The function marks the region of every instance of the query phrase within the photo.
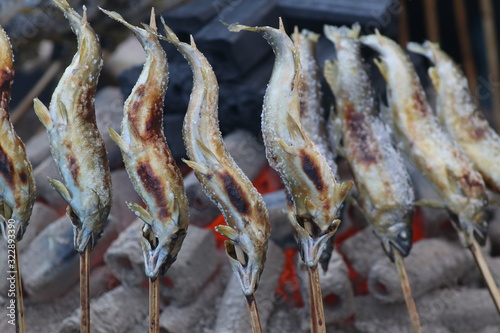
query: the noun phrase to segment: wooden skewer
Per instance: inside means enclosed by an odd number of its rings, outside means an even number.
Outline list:
[[[405,47],[410,40],[410,36],[408,22],[408,16],[407,1],[405,0],[401,0],[400,3],[400,18],[398,34],[399,36],[399,44]]]
[[[309,294],[311,329],[311,333],[326,333],[326,328],[324,316],[324,312],[322,294],[320,282],[319,273],[317,266],[313,267],[308,267],[309,279]]]
[[[394,257],[404,297],[407,309],[409,314],[412,327],[414,333],[421,333],[422,330],[415,302],[413,298],[410,285],[409,280],[404,263],[403,258],[397,249],[393,248]]]
[[[149,279],[149,333],[159,333],[160,329],[159,321],[160,307],[160,290],[159,277],[154,279]]]
[[[61,61],[54,61],[50,66],[36,84],[30,91],[22,100],[18,105],[13,111],[11,117],[11,121],[15,126],[30,109],[33,104],[33,99],[41,94],[46,87],[55,76],[60,72],[61,66]]]
[[[437,16],[437,2],[434,0],[424,0],[425,21],[426,27],[427,37],[430,41],[439,43],[440,41],[439,34],[440,36],[439,29],[439,22]]]
[[[15,261],[15,278],[16,308],[16,333],[25,333],[26,329],[25,327],[24,314],[23,296],[22,292],[23,292],[21,275],[19,262],[18,255],[18,246],[17,241],[13,244],[15,245],[14,249]]]
[[[259,315],[255,298],[253,294],[251,295],[245,295],[250,315],[251,322],[253,333],[262,333],[262,329]]]
[[[481,249],[479,245],[475,239],[473,239],[472,243],[469,247],[479,268],[488,288],[490,294],[492,298],[497,310],[500,315],[500,294],[497,286],[489,268],[482,253]]]
[[[90,266],[90,248],[91,247],[87,246],[84,252],[80,254],[80,307],[81,311],[80,318],[81,319],[80,326],[80,333],[90,333],[90,305],[89,288]]]
[[[498,62],[499,57],[496,36],[496,31],[494,19],[494,8],[491,0],[481,0],[480,4],[482,20],[485,37],[486,50],[488,66],[488,71],[490,75],[490,90],[492,94],[493,108],[493,114],[494,124],[497,131],[500,130],[500,69]]]
[[[459,43],[464,71],[469,83],[469,87],[475,97],[477,90],[477,74],[471,47],[469,32],[469,28],[466,9],[464,0],[454,0],[453,8],[454,8],[456,26]]]

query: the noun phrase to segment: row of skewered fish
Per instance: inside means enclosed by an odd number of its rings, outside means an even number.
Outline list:
[[[487,223],[485,210],[488,203],[485,181],[493,191],[500,191],[500,175],[495,169],[500,147],[500,138],[489,126],[472,101],[464,76],[451,59],[433,43],[411,44],[409,49],[423,54],[436,65],[429,72],[438,93],[437,117],[429,106],[416,73],[406,53],[393,41],[377,33],[359,37],[360,27],[325,27],[325,34],[336,46],[336,59],[325,63],[324,74],[336,98],[335,110],[325,125],[319,101],[317,66],[310,52],[318,38],[316,34],[306,31],[294,33],[294,41],[286,34],[281,20],[279,28],[255,27],[233,24],[228,27],[231,31],[249,30],[259,33],[269,42],[277,58],[264,100],[262,119],[262,129],[268,163],[279,173],[288,194],[290,222],[294,229],[301,257],[307,266],[315,268],[340,223],[339,211],[352,186],[352,181],[338,183],[334,158],[337,153],[349,162],[359,194],[356,203],[371,224],[387,254],[392,258],[395,250],[406,256],[411,250],[414,196],[410,179],[399,152],[391,141],[391,132],[396,135],[405,153],[439,191],[465,246],[469,246],[474,237],[481,242],[485,242]],[[130,25],[119,14],[101,10],[131,30],[146,51],[146,62],[137,82],[125,103],[121,134],[109,129],[111,137],[120,148],[130,179],[146,205],[128,203],[129,208],[144,221],[142,246],[144,254],[146,275],[154,279],[175,261],[188,229],[187,201],[180,172],[173,159],[163,133],[163,101],[168,80],[167,58],[159,42],[161,38],[175,45],[187,60],[193,71],[194,85],[184,124],[183,133],[189,159],[185,162],[193,168],[207,195],[219,206],[228,226],[217,226],[217,231],[228,238],[225,249],[233,270],[240,280],[244,294],[252,298],[264,266],[270,228],[266,209],[261,196],[235,163],[224,147],[217,119],[218,84],[210,65],[191,38],[190,44],[184,43],[164,24],[165,37],[158,33],[153,12],[150,24],[141,28]],[[78,38],[78,51],[54,92],[49,108],[35,99],[35,112],[49,133],[52,153],[64,182],[49,179],[52,186],[68,203],[67,214],[75,228],[75,249],[80,252],[95,245],[104,227],[111,204],[111,182],[104,144],[96,126],[93,99],[102,63],[98,38],[86,20],[85,11],[81,17],[65,0],[53,0],[65,15]],[[9,122],[8,105],[13,74],[11,53],[6,34],[1,30],[1,55],[0,116],[2,136],[0,143],[0,211],[2,232],[6,237],[6,219],[16,219],[17,240],[21,239],[28,222],[35,195],[32,171],[22,144]],[[362,43],[380,53],[382,59],[376,62],[387,83],[389,104],[384,113],[387,125],[378,114],[374,93],[360,53]]]

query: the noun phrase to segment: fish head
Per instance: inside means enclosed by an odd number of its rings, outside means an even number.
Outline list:
[[[84,252],[86,247],[90,245],[90,251],[94,248],[102,234],[104,227],[108,222],[108,218],[110,207],[108,206],[100,208],[93,212],[93,213],[81,218],[68,206],[66,214],[70,219],[74,227],[74,246],[76,251],[80,253]]]
[[[491,217],[491,213],[484,206],[468,204],[459,214],[454,214],[449,211],[450,219],[454,227],[457,231],[462,245],[467,247],[471,245],[474,238],[480,245],[484,245],[487,237],[488,223]]]
[[[158,223],[154,222],[151,224],[145,223],[142,229],[142,234],[141,243],[145,265],[145,273],[149,278],[154,279],[165,273],[176,260],[184,240],[187,234],[186,228],[180,227],[175,223]]]
[[[394,258],[394,249],[400,252],[402,256],[406,257],[409,253],[412,247],[412,242],[413,234],[411,224],[404,222],[398,222],[392,224],[388,227],[382,232],[374,231],[381,241],[382,246],[386,254],[393,260]]]
[[[252,295],[258,287],[258,283],[264,267],[266,259],[267,248],[268,242],[266,241],[261,243],[256,246],[249,238],[248,235],[241,233],[237,243],[231,240],[224,241],[225,251],[230,263],[233,273],[238,277],[244,294],[248,296]]]

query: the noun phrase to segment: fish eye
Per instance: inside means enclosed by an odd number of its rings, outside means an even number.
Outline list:
[[[408,238],[408,233],[404,230],[400,231],[398,234],[398,238],[405,240],[409,239]]]

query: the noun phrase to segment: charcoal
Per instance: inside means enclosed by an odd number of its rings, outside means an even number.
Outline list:
[[[117,224],[116,229],[119,233],[120,232],[129,226],[136,217],[134,213],[130,210],[126,204],[126,202],[131,202],[142,203],[142,200],[134,189],[125,169],[120,169],[112,172],[111,174],[113,190],[113,203],[110,211],[110,215],[115,216]]]
[[[52,208],[59,212],[64,212],[64,210],[67,205],[66,201],[54,190],[48,181],[47,177],[60,180],[61,178],[56,164],[52,158],[52,156],[48,156],[48,157],[34,169],[34,175],[36,186],[37,196],[40,200],[40,198],[48,204]]]
[[[183,306],[191,302],[200,291],[207,281],[217,269],[219,260],[218,252],[215,245],[215,240],[211,231],[199,228],[195,226],[190,226],[176,262],[171,266],[164,277],[160,278],[162,282],[161,292],[165,300],[174,303],[179,306]],[[147,278],[144,272],[144,260],[140,241],[143,222],[138,218],[134,223],[127,228],[109,248],[105,255],[105,262],[117,278],[124,284],[130,286],[137,286],[146,282]]]
[[[33,136],[30,140],[26,142],[26,153],[29,160],[33,168],[35,168],[41,163],[48,157],[50,156],[50,146],[48,136],[45,130],[43,130]]]
[[[21,271],[30,272],[23,275],[23,287],[29,295],[31,299],[42,302],[64,295],[79,279],[79,255],[75,250],[73,244],[73,227],[67,217],[63,216],[48,226],[35,238],[24,252],[20,259],[21,265]],[[106,249],[117,236],[118,232],[117,227],[120,223],[112,216],[110,216],[102,236],[95,247],[92,251],[90,257],[91,265],[95,266],[103,263],[103,256]]]
[[[127,332],[130,327],[134,326],[140,321],[144,320],[148,312],[148,293],[147,288],[133,288],[124,286],[120,286],[91,301],[90,308],[90,312],[92,332],[99,333],[120,333]],[[76,333],[80,332],[80,309],[76,309],[72,315],[63,321],[57,331],[60,333]],[[144,330],[147,330],[148,321],[143,321]]]
[[[204,285],[198,296],[193,302],[181,307],[175,304],[171,304],[164,308],[161,314],[160,321],[161,328],[167,332],[186,333],[197,332],[201,332],[208,327],[213,327],[215,319],[214,312],[220,302],[223,293],[229,277],[231,273],[228,269],[221,270]]]
[[[384,34],[392,37],[396,37],[399,9],[399,5],[398,1],[390,0],[379,1],[375,0],[365,0],[353,2],[346,0],[277,0],[279,8],[290,25],[297,25],[300,27],[321,32],[324,24],[337,25],[350,25],[354,22],[359,22],[364,28],[364,32],[372,32],[376,27]]]
[[[221,0],[212,2],[203,0],[194,0],[177,7],[165,13],[164,16],[166,22],[169,27],[180,36],[188,36],[197,32],[213,19],[224,8],[232,1],[221,1]]]
[[[445,240],[435,239],[424,239],[415,243],[409,256],[405,258],[405,264],[411,287],[413,296],[416,298],[432,290],[444,285],[455,285],[459,279],[471,270],[475,269],[474,261],[468,250],[458,245],[449,242]],[[402,302],[404,299],[399,278],[395,264],[387,258],[382,258],[375,262],[370,271],[368,281],[368,287],[372,295],[382,302]]]
[[[58,214],[55,210],[43,203],[36,201],[34,204],[31,217],[27,228],[22,240],[18,244],[18,249],[21,254],[30,244],[33,239],[43,230],[51,223],[58,218]]]
[[[269,218],[271,226],[271,233],[270,238],[283,249],[289,249],[296,248],[296,243],[291,225],[288,218],[287,209],[286,196],[284,190],[280,190],[263,196],[264,201],[268,210]]]
[[[212,66],[217,77],[221,81],[236,79],[246,73],[263,59],[267,55],[271,53],[271,49],[263,38],[259,34],[246,32],[241,32],[237,33],[231,32],[223,25],[219,21],[221,20],[230,23],[237,22],[252,26],[278,26],[277,18],[279,15],[274,1],[264,0],[258,0],[254,1],[235,1],[228,5],[219,13],[217,18],[213,20],[194,35],[194,38],[199,48],[205,55]]]
[[[325,324],[339,323],[345,320],[354,314],[354,295],[350,280],[347,266],[338,252],[334,251],[333,252],[326,272],[318,267],[319,271],[325,318]],[[297,265],[297,273],[301,288],[301,294],[305,304],[303,315],[309,317],[309,288],[307,267],[300,262]]]
[[[223,333],[242,332],[240,333],[252,332],[250,319],[245,298],[241,290],[241,285],[236,276],[232,275],[226,288],[219,307],[214,332]],[[274,293],[278,285],[280,276],[284,266],[284,255],[280,248],[270,240],[267,255],[267,260],[265,266],[255,297],[262,325],[263,331],[266,331],[267,322],[273,310],[276,299]]]
[[[363,278],[367,277],[373,264],[380,259],[386,257],[379,240],[374,234],[371,228],[366,228],[347,239],[342,243],[340,251],[346,258],[356,272]]]

